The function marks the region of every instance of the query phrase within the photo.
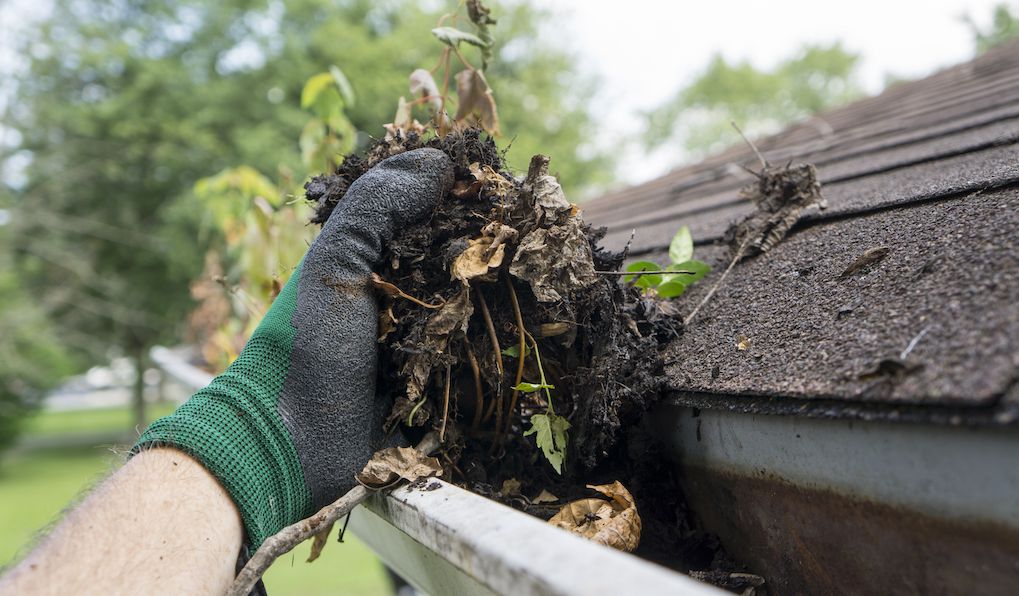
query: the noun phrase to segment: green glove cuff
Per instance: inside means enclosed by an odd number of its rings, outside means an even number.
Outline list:
[[[147,447],[166,446],[177,448],[198,459],[221,483],[230,495],[241,514],[252,549],[257,549],[264,540],[286,526],[312,514],[311,495],[306,483],[297,452],[277,408],[277,403],[290,367],[295,330],[291,322],[297,300],[297,287],[301,269],[300,264],[235,361],[206,387],[195,394],[172,414],[156,421],[144,432],[133,449],[132,455]]]

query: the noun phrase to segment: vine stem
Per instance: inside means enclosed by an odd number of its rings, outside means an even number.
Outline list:
[[[474,286],[477,291],[478,298],[486,328],[496,359],[497,369],[500,376],[500,381],[504,372],[501,348],[495,330],[494,324],[486,301],[479,286]]]
[[[445,376],[444,396],[443,405],[443,416],[441,424],[439,439],[440,443],[444,442],[444,438],[448,417],[451,380],[451,367],[447,362]]]
[[[476,432],[480,424],[484,406],[484,397],[480,374],[480,366],[468,340],[464,337],[463,339],[465,346],[474,381],[475,395],[475,413],[471,425],[471,430]]]

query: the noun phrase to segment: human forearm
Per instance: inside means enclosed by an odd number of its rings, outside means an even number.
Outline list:
[[[180,451],[160,448],[148,450],[134,457],[100,485],[77,507],[67,515],[31,554],[0,580],[0,594],[127,594],[160,593],[221,594],[231,582],[242,540],[242,528],[240,518],[230,498],[213,476],[198,463]]]

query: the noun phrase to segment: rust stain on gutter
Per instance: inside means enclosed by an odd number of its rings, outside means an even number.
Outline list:
[[[683,488],[694,511],[708,530],[717,533],[729,551],[767,579],[772,594],[779,596],[794,594],[1015,594],[1019,586],[1019,530],[1000,524],[948,520],[885,504],[828,491],[802,487],[766,473],[750,475],[696,465],[682,465]]]

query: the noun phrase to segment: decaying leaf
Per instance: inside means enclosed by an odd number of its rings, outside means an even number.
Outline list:
[[[595,283],[599,277],[595,274],[591,249],[580,223],[576,218],[571,218],[564,225],[547,228],[536,228],[521,239],[508,271],[516,277],[528,282],[537,299],[542,302],[553,302],[562,300],[573,292],[584,289]]]
[[[469,240],[468,247],[459,255],[455,258],[451,267],[451,278],[465,281],[486,276],[491,271],[502,265],[505,252],[505,245],[501,245],[490,251],[494,239],[490,237],[483,237]]]
[[[539,325],[535,336],[541,338],[559,336],[569,331],[573,326],[572,324],[565,322],[556,322],[552,323],[546,323]]]
[[[467,69],[460,72],[455,76],[457,89],[458,107],[454,120],[460,122],[473,120],[491,135],[499,135],[499,123],[496,105],[492,92],[482,71],[477,69]]]
[[[513,189],[513,184],[500,174],[488,165],[482,166],[476,162],[469,165],[472,176],[478,181],[482,183],[482,188],[490,194],[503,198]]]
[[[419,68],[413,71],[409,78],[409,83],[410,92],[418,97],[427,98],[427,102],[433,113],[438,113],[442,106],[442,98],[437,85],[431,74],[428,70]]]
[[[611,484],[601,485],[588,485],[588,487],[609,497],[611,501],[598,498],[581,499],[567,504],[554,516],[549,520],[550,524],[585,537],[601,544],[627,552],[633,552],[639,544],[641,531],[641,521],[632,495],[618,480]]]
[[[532,157],[527,174],[522,186],[524,193],[538,215],[538,221],[553,222],[557,221],[561,215],[566,214],[570,217],[576,216],[577,211],[574,205],[567,200],[561,186],[556,178],[548,173],[549,157],[541,154]]]
[[[531,500],[531,504],[538,504],[555,502],[559,500],[557,496],[550,492],[546,489],[543,489],[540,493]]]
[[[441,465],[436,458],[428,456],[413,448],[407,447],[394,447],[380,450],[374,453],[362,471],[356,475],[357,481],[369,488],[377,489],[387,487],[401,479],[413,482],[420,478],[438,475],[442,473]]]
[[[838,279],[842,280],[851,276],[868,271],[883,260],[889,254],[890,250],[888,247],[881,246],[869,249],[856,259],[839,275]]]
[[[751,345],[750,339],[743,335],[739,335],[737,338],[736,345],[737,350],[742,351],[746,351],[750,349]]]
[[[765,166],[760,173],[756,173],[756,182],[740,190],[740,195],[753,201],[757,209],[741,221],[730,226],[724,234],[734,259],[741,260],[746,257],[766,252],[782,241],[788,232],[808,207],[816,206],[823,209],[825,205],[815,167],[811,164],[796,164],[782,167]]]
[[[390,304],[386,308],[379,309],[378,338],[378,342],[383,343],[388,335],[394,331],[399,321],[396,318],[392,309],[392,304]]]
[[[500,494],[505,497],[520,496],[521,482],[515,478],[511,478],[504,481],[500,490]]]
[[[473,313],[473,305],[470,299],[470,286],[464,286],[462,290],[431,315],[425,326],[425,337],[421,349],[412,354],[401,369],[401,374],[407,379],[407,399],[411,402],[416,402],[423,396],[423,392],[434,365],[442,359],[451,335],[459,330],[466,333],[469,319]],[[397,419],[391,416],[387,423],[387,427]]]
[[[306,562],[310,563],[316,560],[320,556],[322,551],[327,543],[329,535],[333,527],[335,522],[329,524],[326,528],[314,536],[309,556]]]

